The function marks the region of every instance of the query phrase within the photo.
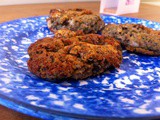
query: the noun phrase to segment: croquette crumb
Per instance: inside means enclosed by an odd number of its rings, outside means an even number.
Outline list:
[[[65,30],[61,30],[56,32],[55,34],[59,36],[56,36],[50,39],[49,37],[38,40],[34,43],[32,43],[28,49],[28,53],[30,57],[27,63],[30,71],[39,77],[46,79],[52,79],[50,80],[57,79],[69,78],[78,79],[84,79],[88,77],[98,75],[102,73],[112,66],[115,67],[120,67],[120,65],[122,61],[122,54],[121,47],[119,42],[110,37],[105,37],[101,35],[95,34],[89,34],[85,35],[81,32],[77,37],[78,32],[74,32],[70,31],[72,33],[66,32],[69,34],[61,34]]]

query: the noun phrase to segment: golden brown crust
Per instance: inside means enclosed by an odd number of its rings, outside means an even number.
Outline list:
[[[152,52],[154,51],[147,50],[140,48],[136,48],[131,46],[127,46],[126,49],[127,50],[133,52],[146,54],[147,55],[156,56],[160,55],[160,53]]]
[[[89,35],[76,36],[68,38],[55,38],[57,37],[51,38],[44,38],[35,42],[35,43],[31,44],[29,48],[28,49],[28,53],[30,57],[30,58],[27,63],[28,63],[28,67],[31,72],[38,76],[42,78],[53,79],[60,79],[67,78],[82,79],[86,78],[92,75],[97,75],[107,70],[110,66],[119,67],[122,61],[122,53],[121,48],[119,42],[115,40],[110,38],[106,38],[103,36],[95,34],[87,34]]]
[[[57,38],[69,38],[77,36],[84,35],[84,34],[81,30],[77,31],[72,31],[68,29],[64,29],[66,28],[59,30],[55,32],[54,37]]]

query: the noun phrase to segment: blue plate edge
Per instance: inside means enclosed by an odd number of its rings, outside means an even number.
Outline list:
[[[12,109],[11,107],[7,105],[8,104],[4,102],[8,102],[7,101],[13,102],[13,105],[18,106],[20,103],[22,107],[27,110],[28,109],[25,107],[26,105],[28,106],[26,107],[30,106],[30,108],[34,111],[35,108],[35,112],[36,111],[39,109],[43,110],[44,108],[41,109],[41,107],[36,106],[28,104],[28,105],[27,104],[21,101],[13,101],[12,98],[5,96],[4,96],[0,94],[0,96],[3,98],[0,98],[0,104],[1,104],[7,107]],[[61,112],[58,114],[61,115],[63,114],[59,114],[62,113],[65,115],[63,116],[67,115],[65,116],[69,115],[70,116],[68,117],[77,117],[77,115],[78,115],[78,119],[79,118],[83,117],[82,118],[86,117],[86,114],[85,117],[82,113],[82,115],[78,114],[73,115],[75,113],[69,113],[58,111],[51,110],[53,111],[51,112],[55,111],[53,112]],[[41,17],[48,17],[46,16],[35,16],[37,17],[32,17],[24,18],[16,19],[14,20],[1,23],[0,22],[0,26],[6,24],[10,23],[11,22],[16,22],[14,21],[29,19]],[[22,110],[20,109],[19,111],[18,107],[15,107],[15,111],[16,110],[20,112],[25,113],[25,110],[24,112],[22,108]],[[142,20],[149,21],[151,20],[140,19],[136,18],[132,18],[130,19]],[[152,116],[148,115],[147,119],[149,117],[153,118],[157,118],[159,116]],[[93,119],[94,118],[95,120],[95,117],[93,116],[89,116],[88,120],[89,119]],[[32,116],[39,117],[40,117],[38,113]],[[117,17],[124,18],[129,18],[131,17],[125,17],[119,16]],[[113,119],[122,119],[120,118],[115,118],[112,117],[108,119],[114,118]],[[145,118],[147,115],[148,114],[145,114],[141,116],[146,116],[142,118]],[[107,117],[103,118],[100,118],[102,117],[96,119],[107,119],[105,118]],[[152,21],[155,23],[159,23],[160,22],[156,22]],[[135,119],[138,119],[138,117],[135,117]],[[34,114],[31,112],[32,113],[28,115],[30,115]],[[33,109],[32,108],[32,107],[36,107]],[[109,15],[104,15],[107,16]],[[71,114],[72,114],[71,116],[70,115]],[[127,117],[126,119],[128,119]],[[5,100],[6,98],[6,101]]]

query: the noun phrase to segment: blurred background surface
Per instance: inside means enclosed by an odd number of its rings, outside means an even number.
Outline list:
[[[52,3],[67,2],[75,2],[90,1],[101,1],[99,0],[0,0],[0,4],[1,6],[4,5],[8,5],[23,4],[29,4],[44,3]],[[160,6],[160,0],[141,0],[141,2],[154,5],[159,6]]]

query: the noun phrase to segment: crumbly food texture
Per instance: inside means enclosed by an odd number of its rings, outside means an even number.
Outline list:
[[[84,79],[90,76],[93,76],[98,75],[102,73],[112,66],[115,67],[119,67],[122,61],[122,53],[120,43],[112,38],[106,37],[100,35],[94,34],[90,34],[77,36],[75,35],[79,33],[74,33],[75,36],[73,36],[66,38],[62,34],[61,36],[63,37],[56,36],[53,38],[45,38],[38,40],[34,43],[30,45],[28,49],[28,53],[30,57],[27,63],[30,71],[39,77],[46,79],[52,79],[50,80],[57,79],[71,78],[76,79]],[[65,31],[59,31],[59,33],[62,33]],[[71,34],[73,35],[73,31]]]
[[[160,31],[157,31],[139,24],[117,24],[119,25],[113,24],[107,24],[102,32],[102,35],[106,36],[110,36],[113,37],[119,41],[120,41],[123,46],[128,50],[132,52],[134,52],[149,55],[160,55]]]
[[[53,32],[54,32],[61,29],[65,28],[69,29],[73,31],[77,31],[80,30],[84,32],[85,33],[96,33],[100,31],[104,28],[105,24],[101,18],[97,15],[92,13],[90,10],[82,9],[70,9],[66,10],[58,9],[52,9],[51,11],[50,9],[50,14],[48,19],[47,20],[48,28]]]

